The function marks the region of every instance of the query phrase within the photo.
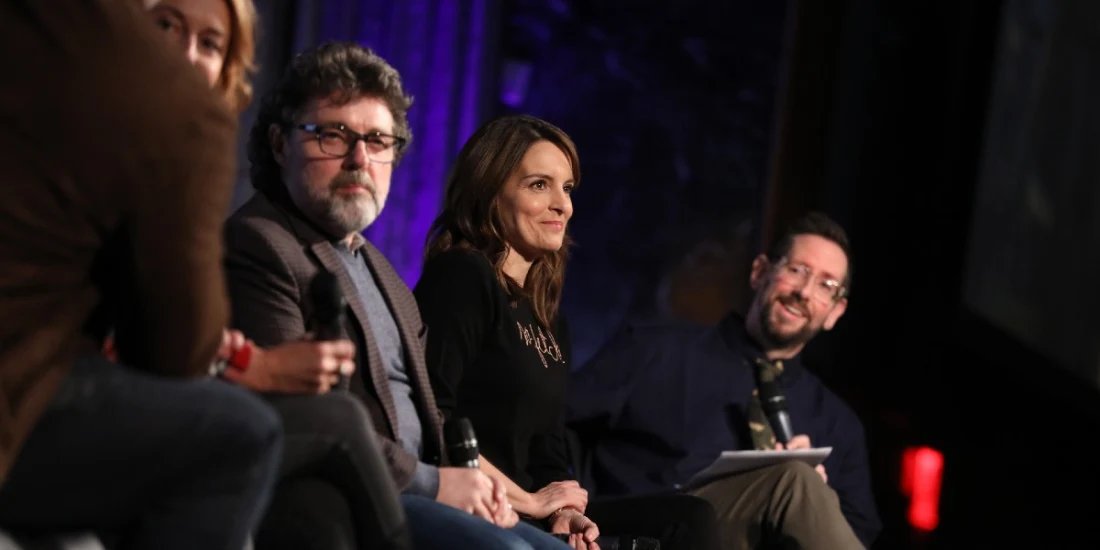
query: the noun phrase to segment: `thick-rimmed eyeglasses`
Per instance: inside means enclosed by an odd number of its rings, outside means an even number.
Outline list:
[[[320,151],[325,155],[342,158],[347,156],[361,140],[365,144],[368,157],[370,161],[378,163],[393,163],[408,141],[404,138],[379,132],[363,134],[357,133],[340,124],[323,125],[315,124],[302,124],[296,128],[315,135]]]
[[[775,270],[777,278],[800,289],[807,284],[811,284],[811,297],[822,303],[829,303],[840,299],[844,297],[846,289],[840,281],[814,276],[812,268],[805,264],[799,263],[792,263],[785,257],[775,263]]]

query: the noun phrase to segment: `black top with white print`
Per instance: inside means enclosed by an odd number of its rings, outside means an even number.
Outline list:
[[[553,481],[569,479],[568,460],[563,434],[566,387],[570,365],[570,349],[564,321],[555,322],[554,331],[539,325],[528,298],[512,299],[496,277],[491,262],[480,252],[454,248],[429,260],[414,291],[425,324],[428,328],[426,356],[432,386],[445,417],[468,417],[473,425],[482,455],[525,490],[534,491]]]

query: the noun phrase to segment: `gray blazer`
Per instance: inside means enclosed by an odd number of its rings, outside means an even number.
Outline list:
[[[397,416],[387,377],[369,323],[366,308],[358,296],[353,282],[329,238],[310,222],[284,197],[271,198],[259,192],[228,219],[226,226],[226,272],[232,312],[231,326],[239,330],[263,348],[302,338],[315,311],[308,292],[313,277],[322,269],[335,275],[351,311],[346,332],[370,367],[364,372],[356,372],[350,381],[350,390],[362,399],[371,415],[384,454],[398,487],[404,490],[412,477],[418,458],[405,451],[397,441]],[[443,441],[442,418],[429,382],[424,352],[427,329],[422,322],[414,296],[379,250],[364,240],[362,251],[396,321],[406,353],[405,361],[423,429],[424,462],[446,465]]]

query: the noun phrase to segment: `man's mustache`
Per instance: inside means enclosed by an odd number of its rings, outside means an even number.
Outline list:
[[[330,189],[334,191],[340,188],[357,186],[362,187],[371,193],[372,197],[377,195],[377,191],[373,181],[366,172],[357,171],[355,172],[340,172],[332,182]]]
[[[810,316],[809,305],[805,299],[797,294],[791,294],[786,296],[780,296],[777,301],[778,301],[780,305],[791,307],[798,310],[807,320]]]

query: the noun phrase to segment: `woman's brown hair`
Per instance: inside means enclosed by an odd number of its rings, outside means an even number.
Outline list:
[[[454,247],[475,250],[485,255],[493,265],[498,279],[511,295],[529,297],[536,317],[549,330],[557,316],[564,282],[566,262],[571,241],[567,235],[560,249],[534,259],[525,281],[514,281],[503,272],[504,261],[509,251],[497,205],[502,189],[519,166],[530,147],[539,141],[547,141],[558,147],[570,161],[574,185],[580,182],[579,159],[573,142],[563,130],[547,122],[527,115],[509,115],[492,120],[478,129],[461,150],[447,179],[443,210],[433,223],[428,236],[425,257],[426,263],[437,255]]]

